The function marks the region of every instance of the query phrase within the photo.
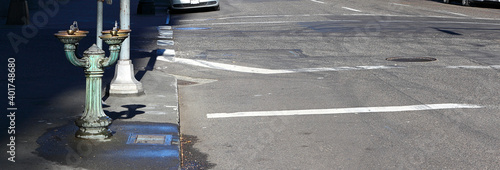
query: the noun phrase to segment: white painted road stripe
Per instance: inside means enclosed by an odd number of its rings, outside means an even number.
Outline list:
[[[171,57],[175,55],[175,51],[170,53],[158,53],[157,60],[169,62],[173,63],[177,63],[190,65],[208,68],[222,70],[238,72],[258,74],[276,74],[297,73],[312,72],[335,71],[365,70],[385,69],[402,68],[407,68],[402,66],[350,66],[340,67],[329,67],[311,68],[289,69],[271,69],[251,67],[242,66],[227,64],[212,62],[204,60],[198,60],[181,58]],[[445,66],[445,68],[454,69],[500,69],[500,65],[492,65],[488,66]]]
[[[306,68],[296,69],[270,69],[251,67],[241,66],[228,64],[218,63],[202,60],[197,60],[181,58],[171,57],[175,55],[175,51],[169,53],[158,53],[158,57],[157,60],[169,62],[173,63],[177,63],[190,65],[208,68],[215,69],[230,71],[247,73],[262,74],[278,74],[295,73],[312,72],[335,71],[363,70],[385,69],[402,68],[407,68],[402,66],[357,66],[335,67]],[[454,69],[500,69],[500,65],[491,65],[487,66],[446,66],[443,68]]]
[[[267,111],[245,112],[223,113],[217,113],[207,114],[207,118],[223,118],[246,117],[271,116],[281,116],[304,115],[314,115],[337,114],[360,113],[392,112],[417,111],[433,110],[448,109],[471,109],[484,108],[478,105],[462,104],[446,103],[444,104],[430,104],[420,105],[398,106],[376,107],[367,107],[349,108],[327,109],[305,110],[297,110],[275,111]]]
[[[321,1],[315,0],[310,0],[313,2],[324,4],[326,3]]]
[[[489,23],[473,22],[462,22],[446,21],[422,21],[420,22],[430,23],[445,24],[445,23],[448,24],[468,24],[475,25],[479,24],[484,25],[498,25],[496,26],[500,25],[500,23]]]
[[[172,36],[173,35],[173,31],[171,30],[159,30],[158,33],[159,31],[159,35],[168,36]]]
[[[157,29],[160,30],[172,30],[172,26],[158,26]]]
[[[170,46],[174,45],[174,41],[172,40],[157,40],[157,45],[160,46]]]
[[[447,11],[442,10],[438,10],[437,12],[441,12],[451,14],[460,16],[467,17],[467,15],[459,13]]]
[[[467,15],[459,13],[447,11],[441,10],[434,10],[432,11],[443,13],[451,14],[460,16],[467,17]],[[407,5],[396,3],[389,3],[391,4],[401,6],[407,7],[411,7],[413,6]],[[420,9],[426,9],[424,8],[415,7],[413,8]]]
[[[335,71],[359,70],[365,70],[384,69],[403,68],[405,67],[393,66],[365,66],[343,67],[335,67],[327,68],[329,67],[315,68],[288,69],[270,69],[250,67],[218,63],[202,60],[197,60],[180,58],[160,56],[156,58],[158,60],[165,61],[174,63],[178,63],[196,66],[215,69],[238,72],[260,74],[282,74],[291,73],[312,72]]]
[[[173,49],[158,49],[157,52],[157,56],[171,56],[171,57],[175,56],[175,50]]]
[[[341,7],[344,9],[357,12],[361,12],[363,11],[359,10],[347,7]]]
[[[500,65],[491,65],[489,66],[448,66],[445,68],[451,68],[458,69],[462,68],[463,69],[500,69]]]
[[[412,7],[409,5],[402,4],[396,3],[389,3],[391,4],[401,6],[408,7]]]

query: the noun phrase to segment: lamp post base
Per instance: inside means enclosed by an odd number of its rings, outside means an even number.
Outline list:
[[[109,129],[105,128],[100,129],[98,128],[90,128],[86,130],[95,131],[100,131],[97,133],[87,133],[82,131],[82,128],[80,128],[77,132],[75,136],[78,138],[85,139],[102,140],[107,139],[111,137],[112,137],[112,133]]]
[[[82,117],[76,120],[75,123],[79,128],[79,130],[77,131],[75,136],[78,138],[87,139],[107,139],[111,137],[112,136],[112,132],[111,131],[108,127],[111,123],[112,121],[109,117],[105,116],[106,117],[102,117],[98,120],[94,121],[85,120]]]
[[[131,60],[118,60],[118,62],[116,65],[115,76],[111,82],[109,91],[110,95],[140,95],[144,93],[144,89],[143,88],[142,83],[141,83],[135,79],[134,74],[133,64],[132,64]]]

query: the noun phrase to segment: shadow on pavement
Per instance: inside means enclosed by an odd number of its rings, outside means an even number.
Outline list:
[[[121,119],[130,119],[134,117],[139,114],[143,114],[146,112],[137,110],[138,109],[146,107],[145,105],[138,104],[134,105],[122,105],[121,107],[129,109],[127,111],[117,112],[112,112],[105,110],[104,109],[105,114],[109,116],[112,120]]]

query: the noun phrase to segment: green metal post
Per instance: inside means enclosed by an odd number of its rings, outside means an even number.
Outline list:
[[[85,51],[83,57],[79,58],[75,53],[78,42],[84,37],[86,36],[86,33],[80,33],[77,31],[75,33],[68,31],[66,32],[60,32],[54,35],[58,38],[65,44],[64,47],[66,57],[73,65],[84,68],[86,79],[86,95],[85,108],[82,116],[75,121],[75,124],[80,128],[76,133],[76,137],[87,139],[105,139],[111,137],[112,134],[108,127],[113,121],[104,112],[102,108],[101,98],[102,96],[102,79],[104,71],[103,69],[115,63],[119,57],[121,44],[127,37],[127,35],[110,34],[99,36],[109,45],[110,57],[105,57],[105,52],[95,44]]]
[[[105,114],[102,108],[101,97],[102,99],[102,86],[103,66],[100,62],[106,58],[104,58],[105,52],[95,45],[95,44],[83,53],[86,60],[84,67],[86,80],[86,94],[85,109],[83,115],[78,119],[75,122],[78,127],[80,127],[75,136],[79,138],[92,139],[104,139],[108,138],[112,136],[112,134],[108,127],[113,121],[107,116]]]

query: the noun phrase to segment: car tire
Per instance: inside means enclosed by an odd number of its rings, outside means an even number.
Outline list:
[[[449,4],[450,2],[450,0],[443,0],[443,3]]]
[[[465,6],[470,6],[471,5],[470,0],[462,0],[462,5]]]

